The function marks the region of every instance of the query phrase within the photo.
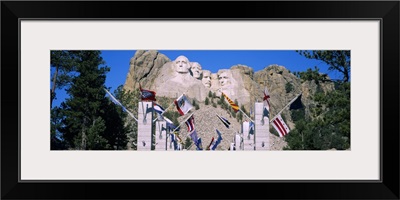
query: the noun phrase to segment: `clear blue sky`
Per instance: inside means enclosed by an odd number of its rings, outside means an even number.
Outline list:
[[[196,62],[200,63],[203,69],[216,73],[220,69],[229,69],[231,66],[239,64],[246,65],[253,68],[254,72],[261,70],[272,64],[282,65],[292,72],[299,71],[304,71],[308,68],[313,68],[317,65],[322,73],[327,73],[331,79],[339,79],[343,77],[336,71],[332,71],[328,72],[326,64],[320,61],[312,59],[308,59],[294,51],[286,50],[159,50],[159,52],[165,55],[172,60],[173,60],[180,55],[186,56],[190,62]],[[136,50],[105,50],[101,55],[105,61],[106,65],[110,67],[110,72],[107,73],[106,84],[105,82],[106,87],[110,87],[112,92],[120,85],[124,85],[129,68],[130,59],[134,56]],[[53,106],[59,106],[66,96],[65,90],[56,90],[57,98],[53,103]]]

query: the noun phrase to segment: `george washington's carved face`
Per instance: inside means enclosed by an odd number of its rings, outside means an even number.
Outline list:
[[[176,69],[177,72],[180,73],[188,73],[189,71],[190,64],[188,58],[187,58],[184,56],[179,56],[179,58],[178,56],[174,62]]]

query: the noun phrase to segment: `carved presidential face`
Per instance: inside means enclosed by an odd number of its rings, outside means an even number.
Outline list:
[[[221,86],[225,86],[229,85],[231,81],[230,82],[230,77],[227,71],[222,71],[224,72],[219,73],[218,78],[220,85]]]
[[[199,79],[202,73],[202,68],[200,64],[196,62],[193,62],[191,66],[191,70],[194,78]]]
[[[189,71],[190,64],[188,58],[187,58],[184,56],[179,56],[179,58],[178,56],[174,62],[176,69],[177,72],[180,73],[188,73]]]
[[[207,70],[204,70],[203,72],[202,83],[203,83],[205,87],[210,88],[211,86],[211,72]]]

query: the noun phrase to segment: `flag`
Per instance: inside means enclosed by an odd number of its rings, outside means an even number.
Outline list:
[[[123,111],[127,112],[129,115],[137,121],[136,117],[134,117],[134,115],[121,104],[108,90],[104,89],[106,92],[111,98],[112,102],[120,106],[121,108],[122,106]]]
[[[211,150],[215,150],[220,143],[222,139],[221,133],[216,129],[217,135],[218,133],[218,138],[217,139],[211,148]]]
[[[222,123],[227,127],[225,128],[229,128],[229,127],[231,123],[226,119],[222,117],[217,114],[218,119],[220,119]]]
[[[193,115],[184,123],[187,125],[188,131],[189,133],[193,131],[194,131],[195,127],[194,126],[194,119]]]
[[[155,112],[161,115],[164,113],[165,109],[160,105],[154,102],[153,103],[153,108]]]
[[[251,120],[249,123],[249,134],[254,134],[254,124]]]
[[[202,142],[201,138],[198,138],[197,142],[195,143],[196,145],[196,150],[203,150],[202,146]]]
[[[180,150],[180,144],[182,143],[182,139],[179,137],[178,132],[174,132],[169,134],[170,138],[170,148],[172,148],[171,145],[172,143],[174,146],[174,150]]]
[[[168,131],[172,131],[176,130],[174,131],[178,131],[180,130],[179,126],[178,128],[174,125],[172,121],[166,117],[163,117],[166,122],[166,127]]]
[[[266,105],[264,105],[263,110],[262,118],[263,117],[265,117],[269,118],[269,110]]]
[[[264,100],[264,106],[267,107],[267,108],[269,112],[270,107],[270,103],[269,102],[270,96],[268,91],[266,87],[265,88],[263,102]]]
[[[210,150],[210,148],[214,141],[214,137],[213,136],[209,144],[206,149],[206,150]]]
[[[302,101],[301,103],[301,98],[302,94],[301,94],[295,99],[297,100],[294,100],[291,104],[289,108],[290,110],[294,109],[298,109],[303,108]]]
[[[156,96],[156,92],[148,90],[142,89],[141,85],[139,82],[139,87],[141,95],[141,100],[144,101],[156,101],[155,96]]]
[[[171,139],[170,144],[172,144],[173,144],[174,150],[178,150],[178,146],[179,138],[177,134],[175,133],[177,132],[174,132],[169,134],[170,136],[170,141]],[[170,146],[170,148],[172,148],[171,145]]]
[[[182,143],[182,140],[179,135],[178,132],[174,131],[176,132],[173,132],[175,136],[177,141],[179,142],[177,143]]]
[[[288,127],[282,118],[280,114],[272,121],[273,128],[274,127],[279,134],[280,137],[282,137],[288,134],[290,130],[289,129]]]
[[[227,95],[222,92],[222,94],[226,99],[229,103],[234,111],[237,112],[239,110],[239,106],[234,103],[230,98],[226,96]]]
[[[266,117],[269,118],[270,103],[269,102],[270,96],[268,91],[267,88],[265,88],[263,101],[264,101],[263,113],[262,118]],[[262,123],[264,123],[263,121]]]
[[[169,119],[167,117],[163,117],[165,121],[167,126],[167,130],[170,131],[175,131],[173,130],[178,131],[179,131],[180,128],[175,126],[173,122]]]
[[[174,101],[175,104],[177,109],[181,116],[184,115],[192,109],[193,107],[192,105],[184,94],[183,93],[180,97],[175,100]]]
[[[196,144],[198,140],[197,132],[194,130],[190,135],[191,138],[194,143]]]
[[[153,109],[157,114],[158,120],[162,121],[163,119],[164,121],[164,118],[162,114],[164,113],[165,109],[160,105],[154,102],[153,103]]]
[[[170,118],[164,117],[165,122],[166,120],[167,125],[170,124],[172,124],[173,126],[173,124],[172,120],[168,119]]]
[[[175,136],[175,134],[174,133],[170,133],[169,136],[170,136],[170,140],[171,142],[175,142],[176,141]]]

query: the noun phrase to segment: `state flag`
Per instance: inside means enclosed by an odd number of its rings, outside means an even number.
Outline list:
[[[195,125],[194,120],[193,114],[185,123],[187,125],[188,131],[190,134],[193,130],[194,131],[195,128],[194,123]]]
[[[174,99],[174,104],[175,104],[177,109],[181,116],[184,115],[192,109],[193,107],[192,105],[184,94],[183,93],[180,97],[175,100]]]
[[[280,114],[272,121],[272,124],[275,129],[279,134],[280,137],[282,137],[286,135],[290,132],[290,130],[287,125],[282,118]]]
[[[226,119],[222,117],[217,114],[216,117],[217,115],[218,119],[220,119],[223,124],[224,124],[226,128],[229,128],[231,123]]]
[[[140,82],[139,84],[139,88],[142,102],[143,101],[156,101],[155,96],[156,96],[156,92],[148,90],[142,89]]]
[[[229,103],[234,111],[237,112],[239,110],[239,106],[234,103],[227,95],[222,92],[222,94],[226,99]]]
[[[216,131],[218,135],[218,137],[214,144],[212,145],[211,150],[215,150],[222,140],[222,136],[220,132],[216,129]]]

